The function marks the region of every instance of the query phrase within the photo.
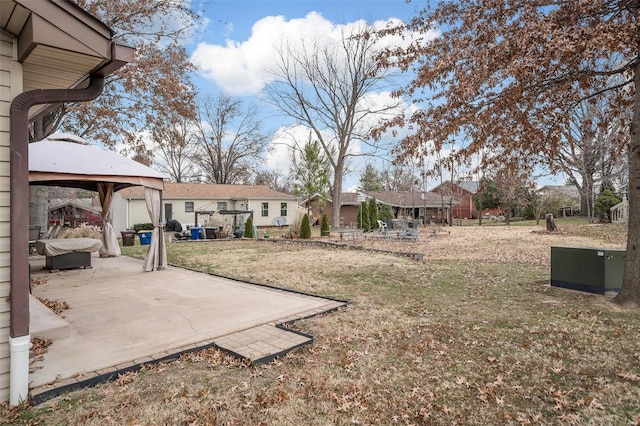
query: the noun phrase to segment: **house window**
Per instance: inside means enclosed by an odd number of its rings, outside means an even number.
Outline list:
[[[185,202],[185,212],[189,213],[190,212],[194,212],[194,202]]]
[[[287,215],[287,203],[285,202],[281,202],[280,212],[280,216],[286,217]]]
[[[218,202],[217,205],[217,210],[219,211],[223,210],[227,210],[227,202]]]
[[[269,215],[269,203],[265,202],[261,203],[261,216],[264,217],[268,217]]]

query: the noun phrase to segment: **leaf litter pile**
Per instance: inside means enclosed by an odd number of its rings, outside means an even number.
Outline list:
[[[550,245],[623,247],[625,230],[609,225],[591,225],[589,231],[577,226],[555,235],[536,233],[534,227],[455,227],[434,237],[421,236],[419,242],[393,241],[370,241],[356,243],[390,251],[422,251],[425,261],[416,261],[400,256],[344,247],[323,247],[260,241],[232,241],[207,244],[170,244],[168,257],[175,263],[240,279],[349,300],[350,304],[341,311],[293,323],[292,328],[314,335],[314,342],[266,365],[252,367],[214,349],[187,355],[174,362],[145,368],[110,383],[70,393],[36,407],[13,410],[3,407],[6,424],[139,424],[227,425],[428,424],[628,424],[637,424],[640,411],[640,310],[622,310],[605,297],[548,287]]]

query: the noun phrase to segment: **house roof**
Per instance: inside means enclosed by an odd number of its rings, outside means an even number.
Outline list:
[[[96,207],[93,203],[93,199],[89,198],[80,198],[78,199],[53,199],[49,200],[48,205],[48,211],[52,211],[63,207],[69,205],[81,209],[95,213],[99,215],[102,213],[102,208]]]
[[[368,199],[375,198],[378,202],[390,205],[394,207],[401,207],[405,208],[412,207],[441,207],[443,199],[448,206],[449,201],[449,197],[441,197],[440,195],[432,192],[413,191],[394,192],[396,191],[363,191]],[[359,204],[358,199],[358,193],[342,193],[341,198],[341,205],[352,205],[356,206]],[[320,195],[316,194],[311,199],[318,197]]]
[[[374,197],[379,201],[397,207],[437,207],[441,206],[442,202],[441,196],[432,192],[428,192],[406,191],[402,192],[384,191],[366,191],[367,196],[371,198]],[[448,204],[448,197],[446,202]]]
[[[554,192],[566,196],[576,198],[580,198],[580,194],[578,190],[575,186],[567,185],[545,185],[536,191],[540,193],[549,192]]]
[[[479,186],[479,181],[457,181],[452,184],[463,190],[471,193],[472,194],[477,194]],[[438,192],[441,188],[445,188],[449,187],[452,183],[449,180],[431,189],[431,192]]]
[[[286,200],[296,201],[296,197],[292,195],[273,190],[265,185],[240,185],[218,184],[180,183],[165,183],[165,187],[163,193],[163,199],[212,200],[247,199],[263,199]],[[131,199],[144,199],[144,188],[132,187],[120,191],[121,197]]]

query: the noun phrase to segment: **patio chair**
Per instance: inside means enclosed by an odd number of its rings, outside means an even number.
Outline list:
[[[43,239],[49,239],[53,229],[55,228],[53,227],[55,226],[51,225],[46,232],[42,233],[40,238]]]
[[[57,225],[50,233],[48,238],[51,239],[57,239],[60,232],[61,226],[59,225]]]
[[[29,228],[29,254],[31,254],[35,253],[36,249],[36,240],[40,239],[40,231],[41,227],[38,225],[30,225]]]
[[[377,231],[379,236],[382,236],[386,238],[388,235],[387,223],[381,220],[377,220],[378,225],[378,229]]]

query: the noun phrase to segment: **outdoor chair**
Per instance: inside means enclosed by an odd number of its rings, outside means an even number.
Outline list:
[[[377,234],[380,236],[385,237],[385,239],[388,235],[388,232],[387,223],[381,220],[377,220],[378,226]]]
[[[57,239],[60,232],[61,227],[62,226],[58,225],[49,233],[48,239]]]

